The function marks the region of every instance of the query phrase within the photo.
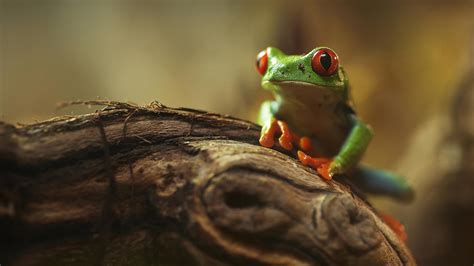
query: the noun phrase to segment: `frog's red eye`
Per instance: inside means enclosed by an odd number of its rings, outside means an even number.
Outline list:
[[[266,71],[268,62],[268,56],[265,50],[263,51],[261,51],[257,56],[256,66],[258,71],[261,75],[264,75]]]
[[[312,69],[318,74],[324,76],[329,76],[333,74],[337,71],[339,64],[339,60],[337,55],[331,50],[327,48],[323,48],[316,51],[316,52],[313,56],[311,61]]]

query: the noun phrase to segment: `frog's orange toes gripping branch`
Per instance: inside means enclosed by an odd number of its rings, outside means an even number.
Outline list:
[[[294,139],[294,137],[289,128],[286,122],[279,120],[277,120],[277,123],[280,129],[281,133],[281,135],[279,139],[279,143],[283,148],[287,150],[291,150],[293,149],[293,145],[292,143]]]
[[[279,120],[273,120],[269,125],[262,128],[261,134],[259,142],[262,146],[270,148],[274,146],[274,137],[277,132],[281,132],[279,139],[279,143],[284,149],[289,150],[293,150],[293,142],[297,143],[300,139],[298,135],[292,133],[288,126],[286,122]]]
[[[322,177],[327,180],[331,180],[332,178],[329,172],[329,171],[331,160],[330,160],[326,163],[324,163],[317,168],[317,171],[321,177],[322,175]]]
[[[331,161],[330,159],[324,158],[315,158],[310,156],[306,154],[302,151],[298,151],[297,153],[299,160],[303,163],[301,164],[309,166],[318,171],[319,174],[324,178],[328,180],[332,179],[331,178],[329,174],[329,165]]]
[[[279,129],[276,120],[275,120],[271,122],[271,124],[267,127],[262,127],[261,135],[259,141],[260,144],[265,147],[269,148],[273,147],[274,143],[274,137],[277,130]]]
[[[391,216],[386,214],[379,214],[379,215],[384,222],[390,227],[401,240],[405,242],[407,239],[408,238],[405,229],[404,225],[399,222],[398,220]]]

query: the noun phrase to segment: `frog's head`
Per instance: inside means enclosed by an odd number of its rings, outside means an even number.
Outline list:
[[[304,94],[307,95],[319,95],[315,92],[323,92],[325,96],[329,90],[331,95],[335,96],[343,101],[348,101],[349,95],[349,88],[347,78],[343,69],[339,64],[339,59],[335,52],[326,47],[322,47],[316,48],[304,55],[287,55],[277,48],[269,47],[259,53],[257,59],[257,70],[263,75],[261,84],[264,89],[271,90],[277,95],[292,95],[291,91],[296,90],[303,89],[307,92],[313,90],[315,94]]]

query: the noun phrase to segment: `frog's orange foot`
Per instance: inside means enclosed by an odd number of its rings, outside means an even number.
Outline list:
[[[329,174],[329,166],[331,162],[331,160],[326,158],[318,158],[312,157],[308,155],[302,151],[298,151],[297,153],[299,160],[303,163],[301,164],[309,166],[316,170],[319,174],[320,175],[327,180],[331,180],[332,179],[330,175]]]
[[[281,135],[279,139],[279,143],[284,149],[288,150],[292,150],[293,148],[293,144],[292,144],[294,137],[289,128],[286,122],[280,120],[276,120],[277,124],[281,132]]]
[[[401,240],[405,242],[406,241],[408,237],[403,224],[393,217],[389,215],[385,214],[379,214],[381,218],[395,233]]]
[[[318,174],[327,180],[331,180],[332,178],[329,171],[331,160],[330,160],[326,163],[324,163],[319,167],[317,169]]]
[[[279,120],[273,120],[269,126],[262,128],[261,136],[260,137],[259,142],[262,146],[270,148],[274,146],[274,140],[276,132],[280,132],[281,134],[279,138],[279,143],[284,149],[289,150],[293,150],[293,141],[298,137],[292,133],[288,126],[286,122]]]
[[[272,121],[270,125],[262,127],[261,135],[260,136],[259,143],[263,146],[269,148],[273,147],[274,143],[274,138],[275,134],[278,129],[278,127],[276,121]]]

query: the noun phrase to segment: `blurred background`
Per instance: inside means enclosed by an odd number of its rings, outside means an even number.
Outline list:
[[[441,1],[437,0],[395,1],[364,0],[360,1],[262,1],[198,0],[152,1],[72,0],[54,1],[0,0],[0,120],[12,123],[32,123],[59,115],[94,111],[75,108],[55,110],[57,104],[64,101],[97,99],[127,101],[143,105],[155,100],[172,107],[189,107],[227,114],[254,121],[260,102],[272,96],[260,88],[260,76],[255,69],[255,58],[258,52],[268,46],[275,46],[290,54],[305,53],[318,46],[329,46],[337,52],[348,73],[358,114],[373,127],[376,134],[363,162],[399,172],[406,176],[417,192],[417,199],[412,205],[403,205],[383,199],[373,199],[374,204],[385,212],[391,213],[405,223],[409,236],[409,245],[420,263],[430,265],[471,265],[474,261],[474,145],[474,1]]]

